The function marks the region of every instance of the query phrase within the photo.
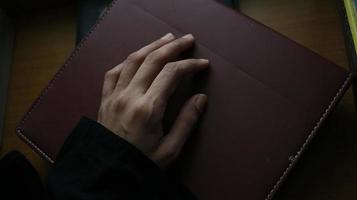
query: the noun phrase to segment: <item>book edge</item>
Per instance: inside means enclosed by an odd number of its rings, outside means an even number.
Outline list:
[[[33,147],[36,151],[51,163],[54,163],[54,159],[43,151],[27,137],[24,134],[24,130],[23,132],[22,126],[27,120],[31,114],[34,109],[39,105],[42,99],[46,94],[47,92],[56,81],[62,74],[64,70],[68,65],[69,62],[76,56],[79,51],[86,43],[85,43],[89,38],[89,37],[96,28],[104,19],[107,15],[111,9],[118,1],[119,0],[113,0],[105,9],[102,15],[97,21],[91,28],[90,30],[73,51],[70,56],[65,62],[61,68],[59,69],[51,80],[41,92],[39,97],[34,101],[26,112],[17,126],[15,131],[19,137],[23,139],[26,143]]]
[[[278,189],[283,182],[284,181],[291,170],[295,165],[305,151],[307,146],[311,143],[312,140],[316,135],[323,122],[330,113],[341,98],[346,90],[347,90],[351,82],[352,78],[352,73],[348,73],[347,77],[346,78],[335,95],[332,99],[330,103],[322,114],[319,120],[318,120],[308,136],[306,138],[305,142],[301,145],[300,149],[296,152],[295,156],[290,156],[292,157],[288,160],[292,161],[290,163],[284,171],[271,190],[266,197],[265,200],[271,200]]]

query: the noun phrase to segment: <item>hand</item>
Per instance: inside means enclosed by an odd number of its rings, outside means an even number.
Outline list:
[[[162,127],[162,122],[168,99],[173,92],[180,81],[186,74],[201,71],[207,68],[209,64],[208,60],[202,59],[189,59],[173,62],[179,55],[193,46],[194,42],[194,37],[190,34],[180,38],[176,39],[173,34],[168,34],[158,40],[129,55],[125,61],[106,73],[103,88],[102,99],[100,109],[98,115],[98,122],[122,138],[126,140],[143,152],[161,168],[166,168],[179,154],[184,144],[200,115],[203,111],[207,100],[207,96],[203,94],[197,94],[190,98],[185,104],[168,134],[164,134]]]

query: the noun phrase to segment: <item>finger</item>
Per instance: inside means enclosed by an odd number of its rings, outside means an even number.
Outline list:
[[[146,57],[153,51],[170,42],[175,39],[175,36],[171,33],[166,34],[166,35],[150,44],[131,54],[130,54],[124,62],[124,66],[125,66],[122,72],[122,74],[119,80],[118,79],[117,87],[120,91],[121,90],[127,86],[130,82],[138,69]]]
[[[161,164],[165,167],[166,166],[176,159],[190,134],[203,111],[207,102],[207,96],[203,94],[198,94],[190,98],[183,107],[174,124],[172,128],[168,134],[164,137],[162,142],[159,147],[157,152],[156,159],[160,160]]]
[[[145,92],[151,84],[157,75],[162,69],[166,63],[171,61],[178,57],[182,53],[192,47],[194,43],[194,38],[190,33],[165,45],[152,52],[147,56],[142,65],[138,70],[133,79],[131,83],[133,87],[141,90],[141,92]]]
[[[111,94],[113,91],[120,76],[123,66],[124,65],[120,64],[110,70],[106,72],[104,79],[102,92],[102,96],[105,97]]]
[[[201,71],[207,68],[209,64],[209,61],[205,59],[186,59],[188,60],[183,60],[167,64],[155,79],[150,87],[147,92],[147,96],[151,99],[155,99],[158,103],[158,107],[165,107],[167,101],[171,95],[173,93],[184,76],[190,73]]]

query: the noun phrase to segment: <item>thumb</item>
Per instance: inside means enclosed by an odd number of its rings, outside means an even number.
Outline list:
[[[203,112],[205,108],[207,101],[207,96],[204,94],[196,94],[187,101],[181,110],[176,120],[169,133],[164,137],[162,142],[159,147],[157,152],[157,156],[160,164],[158,164],[164,168],[165,167],[175,160],[181,151],[182,148],[194,127],[200,116]]]

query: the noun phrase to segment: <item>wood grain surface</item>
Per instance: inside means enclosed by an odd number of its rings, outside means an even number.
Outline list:
[[[75,42],[75,30],[76,26],[75,19],[75,10],[72,5],[63,7],[39,11],[29,14],[17,16],[15,20],[16,22],[16,34],[15,45],[13,55],[9,92],[7,102],[3,142],[0,154],[3,155],[12,150],[17,150],[25,154],[44,179],[48,167],[47,163],[29,148],[15,133],[15,128],[21,118],[49,81],[64,62],[74,48]]]
[[[0,153],[2,155],[11,150],[18,150],[25,154],[39,172],[44,179],[49,165],[45,162],[15,135],[15,127],[21,117],[72,51],[75,43],[75,11],[72,5],[57,8],[38,11],[24,15],[19,15],[16,19],[17,31],[9,93],[4,132],[5,134],[3,146]],[[350,89],[343,98],[340,103],[321,129],[318,135],[290,175],[288,180],[284,183],[274,199],[287,199],[291,200],[300,199],[308,200],[322,199],[326,200],[333,199],[349,200],[357,199],[357,122],[352,93]],[[280,0],[241,0],[241,10],[246,14],[303,45],[344,68],[348,68],[348,64],[341,23],[338,13],[336,0],[316,0],[302,1]]]

